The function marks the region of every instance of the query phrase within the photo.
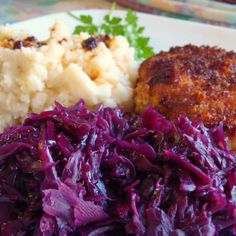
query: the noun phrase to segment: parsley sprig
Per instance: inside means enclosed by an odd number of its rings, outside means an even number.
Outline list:
[[[80,22],[80,24],[75,27],[74,34],[79,34],[82,32],[86,32],[92,35],[110,35],[114,36],[119,35],[126,37],[130,45],[135,48],[136,54],[136,59],[140,59],[140,60],[148,58],[154,54],[153,48],[149,44],[150,38],[143,36],[144,27],[138,25],[138,18],[136,12],[129,9],[126,14],[125,18],[121,18],[113,15],[112,16],[113,10],[112,8],[111,11],[103,17],[103,20],[101,24],[95,24],[92,15],[83,15],[77,16],[70,12],[68,14]]]

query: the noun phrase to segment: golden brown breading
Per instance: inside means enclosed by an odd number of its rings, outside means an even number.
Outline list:
[[[135,101],[136,111],[142,112],[146,105],[150,104],[156,107],[170,119],[175,119],[181,114],[187,116],[192,120],[202,122],[207,126],[211,126],[223,121],[226,126],[230,127],[236,127],[236,53],[230,52],[215,47],[186,45],[187,46],[171,48],[169,52],[162,52],[154,56],[142,63],[139,70],[139,76],[135,93]]]

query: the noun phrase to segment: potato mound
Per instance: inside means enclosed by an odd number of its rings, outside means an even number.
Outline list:
[[[56,22],[52,28],[49,39],[43,42],[31,43],[32,37],[24,33],[14,30],[8,26],[4,26],[0,27],[0,130],[3,130],[6,126],[14,124],[23,120],[28,112],[38,112],[49,109],[54,105],[55,100],[57,100],[66,106],[72,105],[82,98],[88,106],[92,107],[102,103],[106,106],[115,107],[120,105],[128,107],[132,106],[133,89],[137,75],[138,64],[134,58],[134,49],[130,47],[126,39],[121,36],[112,37],[109,41],[109,45],[102,41],[98,42],[95,48],[90,49],[83,47],[83,42],[91,36],[82,32],[80,35],[71,35],[65,26],[62,22]]]

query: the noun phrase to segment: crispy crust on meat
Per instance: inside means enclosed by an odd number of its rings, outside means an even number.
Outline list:
[[[206,46],[199,47],[191,45],[185,45],[187,46],[171,48],[169,52],[162,52],[150,58],[141,64],[139,71],[139,76],[135,92],[135,106],[137,112],[142,112],[146,105],[150,104],[156,107],[170,119],[175,119],[181,114],[186,116],[195,121],[200,121],[209,126],[215,125],[222,121],[229,127],[236,127],[236,54],[233,52],[228,52],[222,49]]]

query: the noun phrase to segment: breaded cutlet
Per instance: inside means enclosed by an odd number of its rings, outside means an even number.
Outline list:
[[[149,103],[154,106],[171,120],[175,119],[180,115],[184,115],[194,121],[202,122],[208,126],[213,126],[219,124],[222,120],[228,128],[236,128],[236,53],[227,51],[216,47],[185,45],[187,46],[171,48],[168,52],[162,52],[148,59],[142,63],[139,69],[139,76],[135,92],[135,107],[137,112],[142,112]]]

